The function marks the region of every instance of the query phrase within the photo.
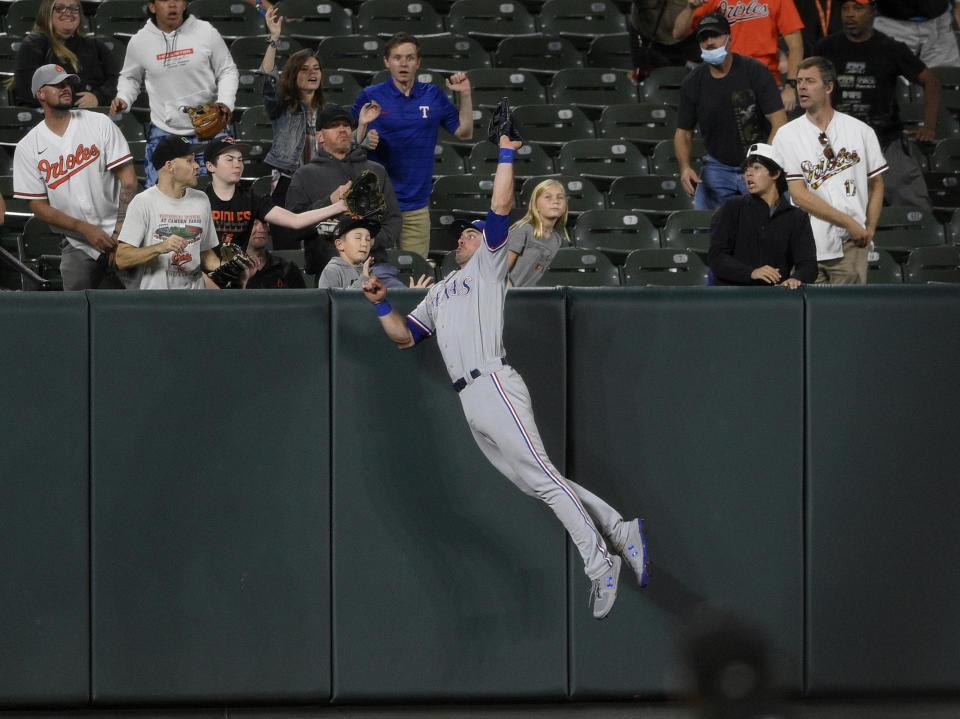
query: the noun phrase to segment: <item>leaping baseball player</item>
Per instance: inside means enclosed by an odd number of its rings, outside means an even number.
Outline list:
[[[609,614],[616,599],[622,560],[634,571],[642,588],[648,581],[648,560],[642,519],[624,520],[614,508],[592,493],[561,475],[547,456],[533,416],[529,392],[520,374],[506,363],[502,337],[504,303],[507,287],[507,238],[514,195],[514,153],[524,144],[505,99],[494,114],[488,137],[501,148],[492,191],[491,208],[485,221],[474,221],[462,230],[455,255],[459,268],[429,290],[423,301],[405,318],[391,308],[384,285],[375,276],[362,285],[366,296],[374,305],[385,333],[401,349],[410,348],[436,333],[443,356],[475,440],[489,461],[522,491],[545,502],[559,518],[582,555],[587,577],[592,581],[591,596],[594,617],[601,620]]]

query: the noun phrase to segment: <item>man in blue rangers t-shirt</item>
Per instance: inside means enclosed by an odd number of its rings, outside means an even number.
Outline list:
[[[384,61],[392,79],[363,89],[350,112],[356,120],[365,106],[380,109],[380,115],[368,126],[379,131],[380,139],[376,150],[369,153],[369,158],[384,166],[393,184],[403,216],[403,225],[398,245],[401,249],[414,251],[426,257],[429,249],[430,222],[428,205],[431,192],[435,149],[440,125],[460,139],[470,139],[473,135],[473,112],[470,83],[465,73],[456,73],[446,80],[446,88],[460,94],[459,111],[438,86],[417,81],[417,74],[421,61],[419,41],[412,34],[398,33],[385,44]],[[358,130],[358,140],[366,129],[361,126]]]

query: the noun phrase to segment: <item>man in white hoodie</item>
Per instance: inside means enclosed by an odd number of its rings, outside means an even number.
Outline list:
[[[232,113],[239,81],[238,70],[222,37],[212,24],[187,14],[187,0],[151,0],[147,6],[151,17],[129,42],[119,80],[117,97],[111,103],[111,113],[127,111],[138,96],[144,79],[150,103],[150,122],[145,153],[146,186],[154,186],[158,177],[152,162],[153,152],[159,142],[168,135],[184,136],[195,142],[194,127],[184,108],[205,103],[216,103]],[[203,158],[197,157],[202,174],[206,174]]]

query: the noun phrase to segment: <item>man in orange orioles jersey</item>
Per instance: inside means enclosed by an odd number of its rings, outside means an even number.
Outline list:
[[[803,43],[802,30],[804,26],[793,0],[688,0],[687,8],[677,16],[674,26],[674,36],[679,39],[685,38],[697,29],[700,19],[709,13],[719,13],[725,17],[731,28],[731,40],[730,51],[755,58],[767,65],[780,88],[782,102],[787,113],[791,113],[797,105],[796,81],[798,66],[803,57]],[[779,36],[783,36],[787,49],[787,69],[785,77],[781,79],[779,64],[778,44]]]
[[[137,181],[128,144],[119,129],[106,115],[74,108],[76,75],[67,72],[59,65],[49,64],[37,68],[32,79],[32,91],[44,111],[44,120],[28,132],[16,146],[14,161],[14,197],[27,200],[35,216],[51,225],[53,230],[63,235],[60,268],[65,291],[96,288],[111,270],[118,237],[128,205],[136,193]]]

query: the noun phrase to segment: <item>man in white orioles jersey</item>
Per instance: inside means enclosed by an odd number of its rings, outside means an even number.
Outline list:
[[[544,501],[559,518],[582,555],[587,575],[592,581],[593,616],[602,620],[610,611],[616,598],[622,556],[634,571],[641,586],[646,585],[649,571],[642,519],[624,521],[619,513],[598,497],[561,475],[547,457],[531,409],[529,392],[521,376],[505,362],[502,338],[504,300],[507,288],[507,238],[514,193],[513,153],[523,144],[504,135],[499,138],[500,154],[493,186],[491,208],[485,222],[475,221],[463,230],[455,253],[459,269],[430,289],[423,301],[405,318],[391,308],[383,282],[373,277],[362,286],[368,299],[374,303],[383,328],[400,349],[405,349],[436,333],[444,360],[475,440],[489,461],[521,490]],[[609,552],[607,541],[621,556]]]
[[[30,130],[16,146],[14,161],[14,197],[27,200],[34,215],[65,236],[61,254],[61,271],[65,290],[95,289],[110,269],[126,210],[137,189],[137,181],[128,144],[117,126],[106,115],[73,108],[75,97],[74,84],[80,80],[57,64],[38,67],[32,78],[32,91],[44,111],[44,120]]]

